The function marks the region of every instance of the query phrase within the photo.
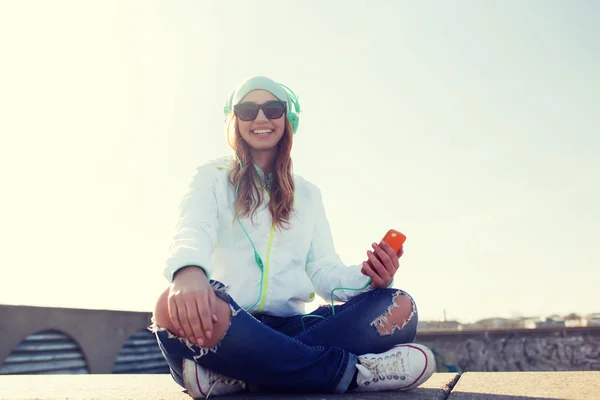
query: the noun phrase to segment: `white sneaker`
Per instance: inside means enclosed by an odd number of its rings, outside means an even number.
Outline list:
[[[208,398],[211,394],[216,396],[235,393],[246,390],[246,384],[242,381],[225,377],[202,367],[192,360],[184,359],[183,364],[183,375],[184,385],[189,395],[195,399],[199,399]]]
[[[436,370],[436,363],[435,358],[431,350],[422,345],[410,343],[397,345],[384,353],[376,354],[365,354],[358,357],[359,362],[356,366],[358,370],[357,381],[358,387],[354,391],[404,391],[414,389],[426,381]]]

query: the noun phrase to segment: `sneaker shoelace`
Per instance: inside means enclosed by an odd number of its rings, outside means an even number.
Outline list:
[[[403,355],[399,352],[384,357],[368,358],[359,357],[360,362],[371,371],[373,375],[370,379],[374,382],[378,382],[379,380],[392,379],[398,379],[405,380],[406,378],[401,362]],[[402,374],[398,372],[402,370]]]
[[[213,381],[210,385],[209,390],[206,396],[206,399],[208,399],[213,389],[216,385],[220,383],[231,386],[238,384],[241,384],[244,389],[245,387],[245,382],[235,379],[226,377],[222,375],[212,372],[209,379]]]

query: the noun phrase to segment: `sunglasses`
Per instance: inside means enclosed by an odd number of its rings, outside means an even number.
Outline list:
[[[241,103],[234,106],[234,113],[236,117],[243,121],[251,121],[256,119],[261,108],[266,118],[271,119],[277,119],[282,117],[286,110],[286,102],[279,100],[272,100],[260,105],[249,102]]]

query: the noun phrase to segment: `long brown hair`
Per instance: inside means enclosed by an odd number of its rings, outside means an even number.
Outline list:
[[[242,164],[241,170],[238,159],[234,158],[229,175],[229,181],[237,193],[235,204],[235,218],[250,217],[251,221],[256,212],[263,202],[263,190],[259,189],[260,179],[253,162],[250,145],[242,138],[239,129],[237,119],[233,113],[227,117],[227,136],[229,144],[237,155]],[[269,208],[274,225],[281,228],[288,224],[292,213],[295,188],[292,172],[291,150],[293,139],[293,131],[290,121],[286,118],[285,130],[282,137],[277,145],[277,150],[271,173],[270,185],[264,188],[269,192]]]

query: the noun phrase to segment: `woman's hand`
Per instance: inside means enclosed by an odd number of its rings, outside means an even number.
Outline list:
[[[374,252],[370,250],[367,253],[368,261],[363,261],[361,272],[365,275],[369,276],[372,280],[371,286],[375,288],[387,288],[391,283],[395,274],[399,267],[399,259],[403,253],[403,248],[396,254],[389,244],[383,241],[379,244],[373,243],[372,245]]]
[[[206,339],[210,339],[213,331],[213,322],[217,322],[216,309],[215,310],[216,300],[215,293],[206,276],[203,269],[195,266],[188,266],[178,271],[170,287],[168,299],[168,306],[169,316],[180,337],[185,337],[192,342],[202,346]]]

